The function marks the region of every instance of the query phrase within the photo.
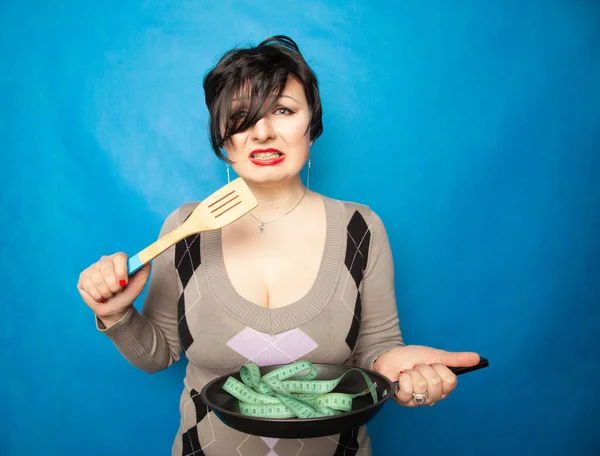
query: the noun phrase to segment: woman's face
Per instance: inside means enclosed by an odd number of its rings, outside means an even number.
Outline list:
[[[283,183],[297,178],[308,156],[311,143],[308,127],[310,119],[310,113],[303,86],[295,79],[290,77],[280,97],[266,115],[250,128],[231,137],[224,146],[228,158],[233,162],[231,166],[239,176],[248,182],[258,185]],[[233,106],[233,112],[243,116],[245,112]]]

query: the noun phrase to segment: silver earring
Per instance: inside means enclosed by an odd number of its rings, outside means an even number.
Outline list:
[[[227,182],[229,183],[231,182],[230,177],[230,167],[229,163],[226,163]]]
[[[307,191],[309,191],[310,187],[310,178],[311,160],[311,156],[310,153],[308,157],[307,176]]]

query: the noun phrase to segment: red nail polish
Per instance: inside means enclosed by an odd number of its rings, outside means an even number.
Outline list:
[[[427,365],[431,367],[433,365],[434,364],[429,364]]]
[[[405,371],[400,371],[400,374],[403,374],[404,372]]]
[[[122,278],[119,282],[119,284],[122,288],[123,287],[126,285],[126,281],[123,279]]]
[[[99,301],[102,303],[106,303],[106,299],[103,298]]]

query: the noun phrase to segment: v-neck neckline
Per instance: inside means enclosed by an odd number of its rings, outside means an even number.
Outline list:
[[[244,324],[260,331],[275,334],[295,328],[309,321],[321,313],[331,300],[339,279],[340,269],[343,263],[344,248],[346,244],[344,220],[344,207],[342,203],[323,196],[326,218],[326,236],[325,245],[317,276],[308,292],[298,300],[282,307],[271,309],[264,308],[243,298],[234,288],[227,274],[224,262],[222,244],[221,230],[209,231],[201,236],[201,256],[209,293],[231,315]]]

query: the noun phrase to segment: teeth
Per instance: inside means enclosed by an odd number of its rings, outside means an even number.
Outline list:
[[[268,159],[277,158],[281,155],[280,153],[272,152],[269,152],[265,153],[257,153],[252,155],[253,158],[258,159]]]

